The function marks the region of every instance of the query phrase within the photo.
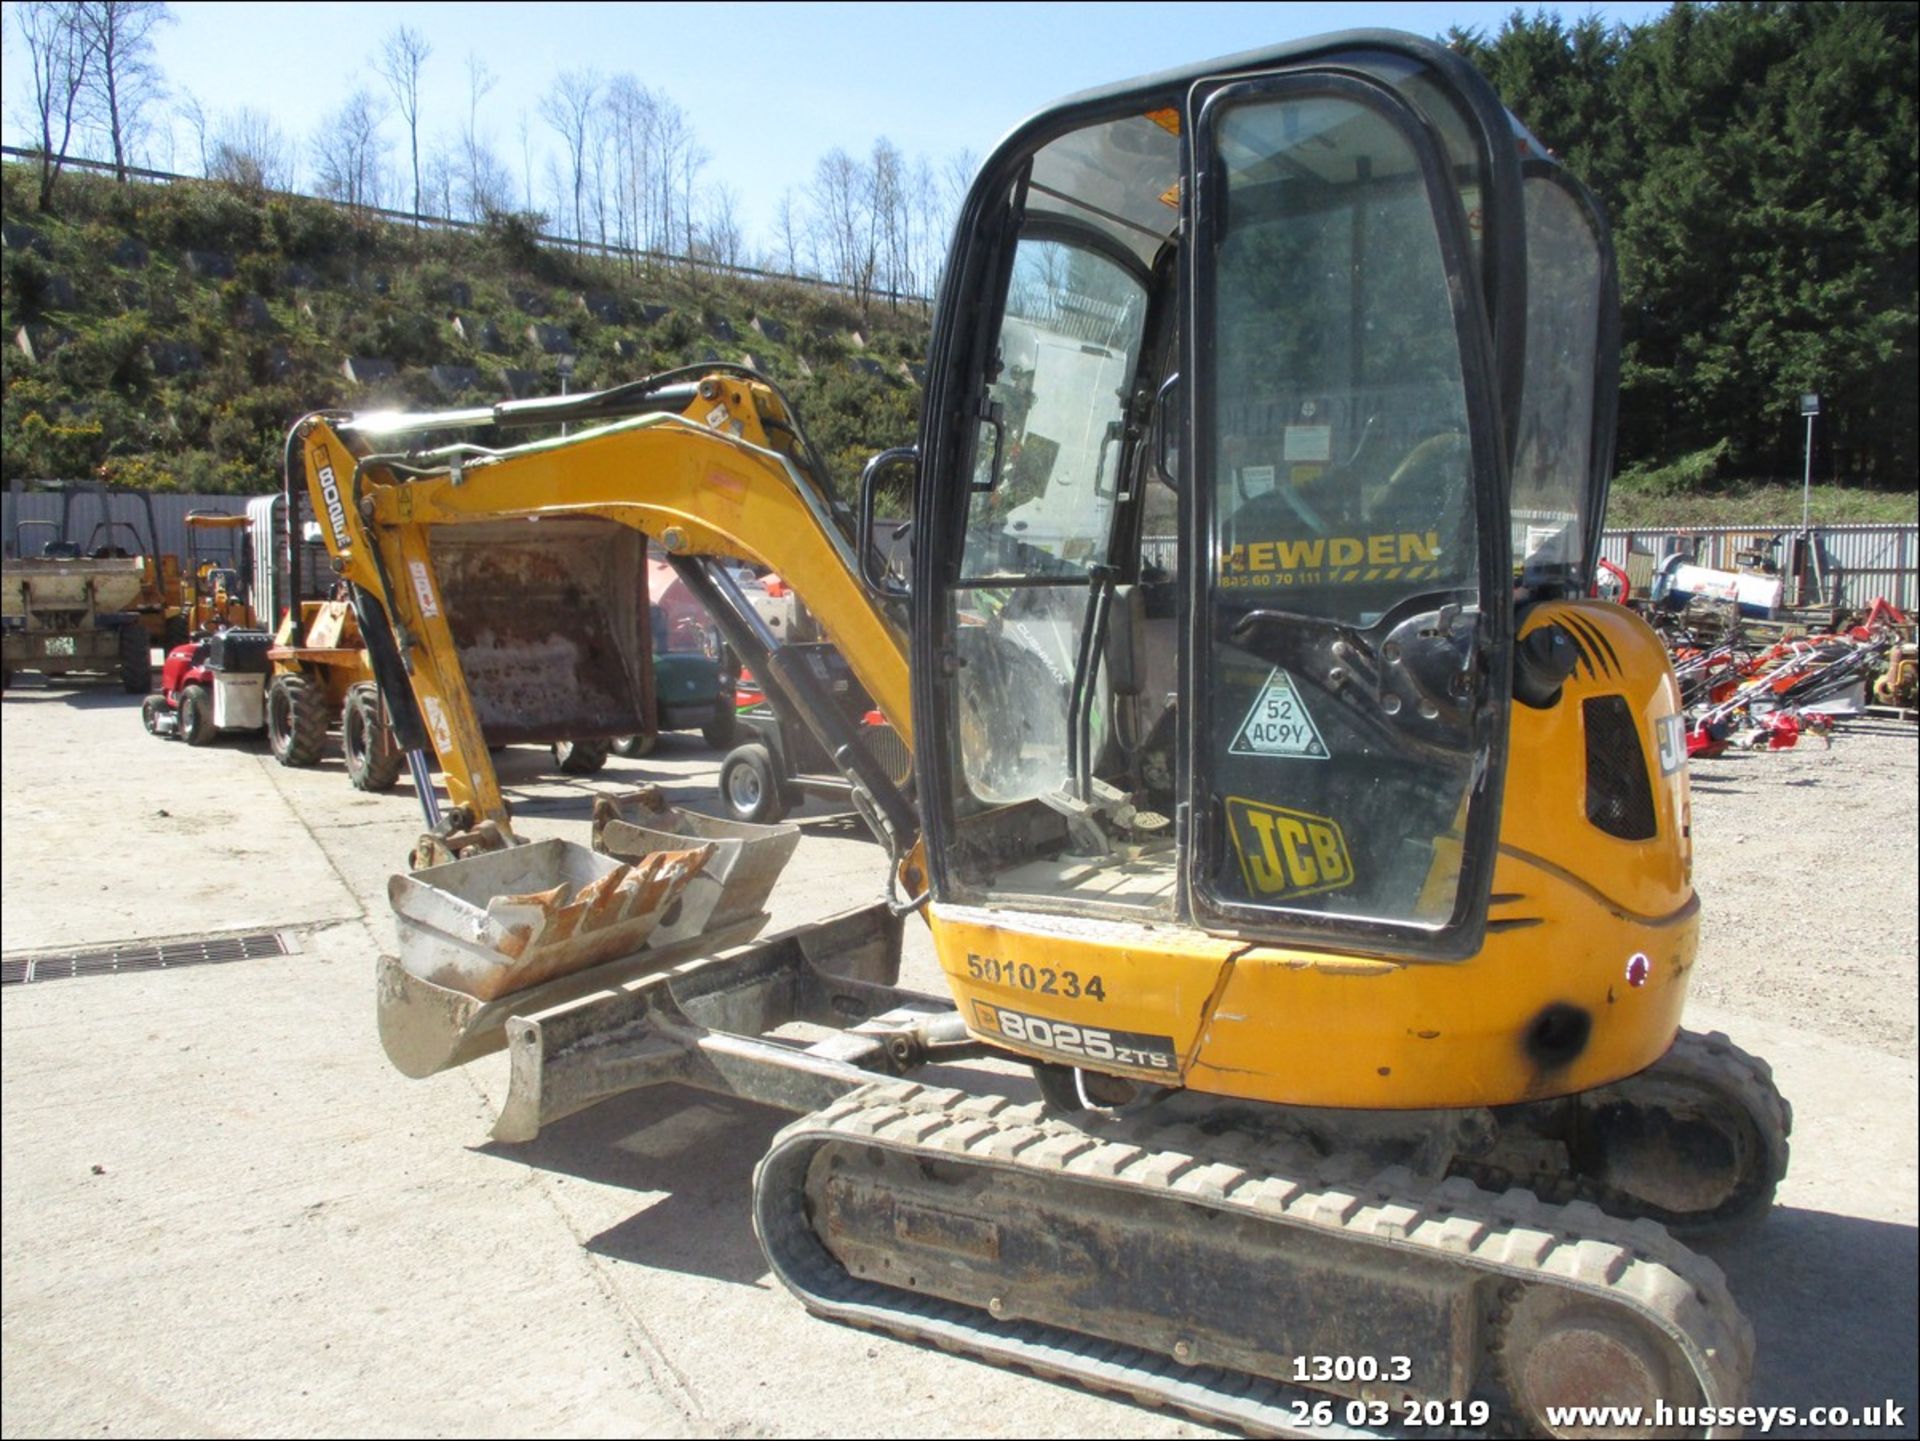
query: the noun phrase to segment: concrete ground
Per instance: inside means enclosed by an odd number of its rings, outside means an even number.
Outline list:
[[[0,946],[7,956],[263,928],[293,937],[296,954],[179,970],[10,984],[1,1011],[0,1430],[7,1434],[1038,1436],[1211,1434],[1160,1414],[813,1319],[767,1274],[748,1220],[751,1168],[784,1115],[682,1091],[643,1092],[561,1122],[524,1148],[486,1139],[506,1079],[499,1057],[421,1082],[399,1077],[374,1038],[371,961],[396,944],[384,889],[420,824],[408,786],[380,798],[352,791],[337,759],[309,772],[281,769],[256,741],[193,750],[144,735],[133,700],[109,690],[34,688],[29,678],[0,710]],[[1757,1404],[1905,1404],[1911,1430],[1916,1398],[1915,742],[1912,727],[1867,726],[1825,752],[1745,758],[1699,786],[1700,883],[1710,914],[1693,1025],[1724,1030],[1771,1061],[1796,1111],[1793,1166],[1776,1213],[1753,1238],[1714,1250],[1759,1335]],[[588,793],[658,779],[682,802],[711,809],[718,758],[691,737],[669,737],[658,754],[574,783],[548,778],[534,748],[506,752],[501,767],[523,832],[585,840]],[[781,928],[877,894],[880,856],[856,823],[816,816],[774,899]],[[1749,825],[1716,790],[1777,818],[1795,845],[1871,877],[1872,903],[1822,919],[1818,867],[1756,866]],[[938,990],[923,931],[912,927],[906,981]],[[1887,811],[1900,851],[1867,831],[1867,794]],[[1770,941],[1756,958],[1749,921],[1757,906]],[[1719,882],[1743,910],[1713,910]]]

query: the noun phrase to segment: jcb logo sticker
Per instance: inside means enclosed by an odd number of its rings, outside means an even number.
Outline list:
[[[1341,829],[1332,819],[1231,797],[1226,802],[1229,829],[1249,893],[1262,898],[1293,897],[1345,888],[1354,881],[1352,862]]]
[[[1671,775],[1680,768],[1687,758],[1684,720],[1679,714],[1671,714],[1657,719],[1654,724],[1659,766],[1662,776]]]

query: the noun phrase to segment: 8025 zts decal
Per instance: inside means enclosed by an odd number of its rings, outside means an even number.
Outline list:
[[[1018,1012],[984,1001],[973,1001],[976,1029],[987,1034],[1000,1036],[1012,1043],[1053,1051],[1075,1064],[1089,1061],[1136,1069],[1172,1073],[1179,1069],[1170,1037],[1081,1026]]]

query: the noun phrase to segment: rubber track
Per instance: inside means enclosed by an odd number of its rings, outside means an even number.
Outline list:
[[[1766,1159],[1767,1177],[1727,1214],[1711,1213],[1694,1218],[1656,1217],[1674,1233],[1690,1241],[1731,1236],[1764,1219],[1778,1185],[1788,1171],[1793,1108],[1775,1086],[1769,1064],[1739,1047],[1723,1032],[1700,1033],[1681,1030],[1667,1053],[1644,1072],[1602,1089],[1630,1100],[1638,1080],[1656,1081],[1665,1076],[1701,1082],[1731,1096],[1756,1127]],[[1644,1203],[1632,1195],[1573,1172],[1526,1176],[1464,1160],[1455,1163],[1454,1170],[1485,1188],[1513,1182],[1538,1188],[1539,1193],[1556,1202],[1590,1201],[1610,1215],[1631,1219],[1647,1215]]]
[[[837,1141],[1102,1185],[1158,1191],[1170,1198],[1325,1233],[1358,1244],[1421,1252],[1488,1274],[1603,1298],[1671,1338],[1698,1380],[1701,1405],[1736,1406],[1745,1400],[1753,1349],[1752,1329],[1733,1301],[1718,1265],[1686,1249],[1654,1221],[1613,1219],[1585,1201],[1555,1207],[1522,1190],[1491,1195],[1464,1178],[1422,1183],[1401,1166],[1383,1170],[1366,1183],[1309,1188],[1260,1163],[1264,1147],[1137,1121],[1079,1125],[1033,1104],[904,1082],[878,1082],[793,1123],[776,1136],[755,1172],[755,1228],[779,1279],[816,1314],[1131,1398],[1257,1434],[1344,1437],[1390,1434],[1346,1427],[1300,1429],[1293,1402],[1332,1399],[1339,1416],[1343,1398],[1204,1365],[1184,1365],[1165,1356],[1027,1321],[997,1322],[970,1307],[853,1278],[817,1242],[787,1250],[781,1240],[811,1230],[799,1215],[801,1186],[770,1195],[767,1176],[805,1160],[785,1153]],[[1484,1434],[1434,1429],[1421,1435]]]
[[[1700,1033],[1680,1031],[1668,1057],[1680,1061],[1697,1074],[1719,1073],[1741,1099],[1747,1112],[1760,1120],[1769,1155],[1777,1158],[1774,1180],[1782,1179],[1786,1174],[1793,1117],[1791,1103],[1777,1090],[1769,1063],[1743,1050],[1723,1032]]]

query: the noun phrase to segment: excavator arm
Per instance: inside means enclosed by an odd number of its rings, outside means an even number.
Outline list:
[[[427,818],[450,831],[492,825],[509,838],[512,824],[489,757],[487,719],[573,696],[592,725],[591,694],[618,691],[637,666],[614,637],[644,633],[644,592],[621,586],[638,571],[608,558],[641,536],[660,545],[717,618],[732,643],[780,688],[782,667],[720,561],[745,561],[775,569],[809,600],[828,634],[903,741],[912,744],[905,639],[861,580],[856,546],[819,478],[791,409],[767,381],[719,368],[691,383],[640,384],[577,398],[420,415],[309,416],[295,430],[306,481],[336,568],[385,621],[425,739],[439,759],[453,816]],[[503,450],[444,438],[450,433],[521,424],[552,424],[569,416],[608,417],[601,424]],[[911,827],[911,811],[893,795],[874,801],[892,831]],[[629,624],[596,629],[595,616],[625,617]],[[878,771],[862,778],[871,789],[891,785]],[[806,676],[786,675],[787,689],[805,691]],[[846,749],[845,736],[826,738],[830,754]],[[826,711],[796,696],[803,716]],[[448,599],[464,587],[466,607]]]

